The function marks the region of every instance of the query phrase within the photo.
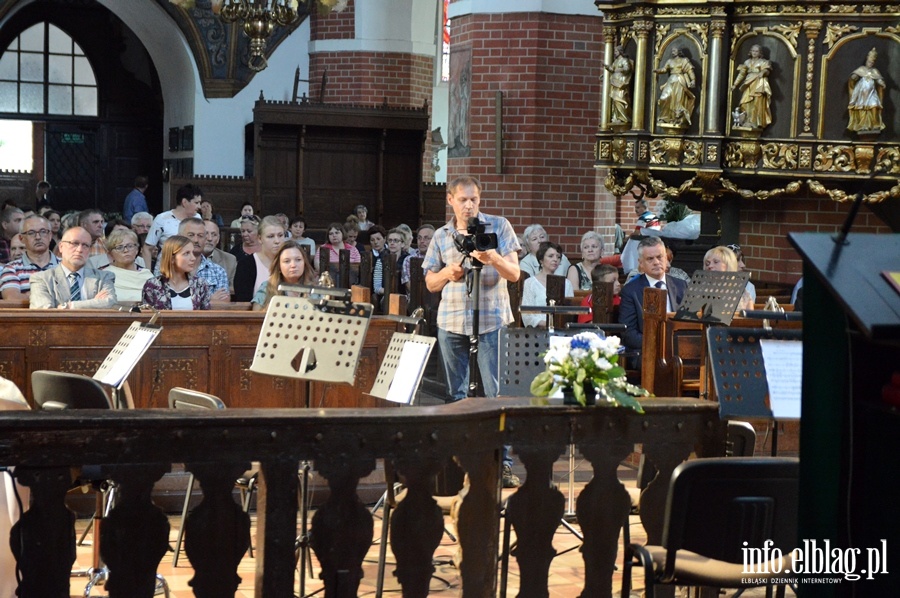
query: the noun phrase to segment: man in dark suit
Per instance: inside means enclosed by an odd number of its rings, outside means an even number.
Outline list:
[[[667,275],[668,263],[666,249],[661,237],[646,237],[638,244],[638,266],[641,273],[625,285],[620,292],[619,322],[628,326],[623,338],[624,345],[629,349],[641,350],[643,338],[643,297],[644,289],[651,286],[666,289],[668,293],[667,302],[667,312],[675,311],[685,295],[687,285],[684,281]]]
[[[93,268],[87,263],[93,237],[85,229],[76,226],[66,230],[60,243],[61,260],[59,265],[52,269],[33,274],[30,279],[30,307],[42,309],[54,308],[61,309],[94,309],[111,307],[116,303],[115,278],[113,273]]]

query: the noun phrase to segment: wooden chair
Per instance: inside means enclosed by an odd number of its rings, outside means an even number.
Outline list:
[[[770,567],[749,576],[744,570],[743,555],[744,541],[752,548],[761,548],[764,541],[771,540],[787,559],[787,569],[795,569],[788,555],[796,546],[799,482],[799,460],[779,458],[714,458],[688,461],[678,466],[673,473],[666,505],[662,542],[659,546],[630,544],[626,551],[634,557],[626,560],[623,575],[630,581],[633,565],[641,566],[645,579],[645,595],[649,598],[655,597],[655,586],[660,584],[720,588],[739,588],[769,585],[769,580],[783,576]],[[623,581],[623,597],[631,586]],[[784,596],[784,585],[778,587],[779,596]]]

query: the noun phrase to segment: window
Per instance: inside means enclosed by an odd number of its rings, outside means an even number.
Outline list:
[[[450,20],[448,16],[449,0],[443,0],[441,46],[441,82],[449,82],[450,74]]]
[[[98,116],[98,96],[96,80],[92,67],[78,44],[66,33],[54,25],[45,22],[37,24],[22,32],[8,47],[0,58],[0,112],[34,114],[89,116]]]

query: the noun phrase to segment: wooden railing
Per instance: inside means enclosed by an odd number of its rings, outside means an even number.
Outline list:
[[[442,515],[430,493],[435,473],[448,457],[455,454],[472,482],[459,514],[462,595],[487,598],[496,595],[500,503],[497,449],[510,443],[527,470],[526,483],[510,498],[507,512],[517,533],[522,597],[546,596],[553,534],[564,508],[564,496],[550,484],[552,467],[569,443],[575,443],[593,468],[593,478],[578,498],[577,513],[584,535],[584,596],[610,597],[619,529],[627,520],[630,499],[615,475],[618,464],[640,443],[648,462],[660,472],[642,495],[641,515],[651,543],[661,541],[663,507],[671,471],[695,449],[699,455],[724,454],[724,430],[713,403],[686,399],[645,399],[645,415],[615,407],[573,408],[533,399],[469,399],[445,406],[398,409],[240,409],[193,413],[164,409],[120,411],[0,412],[0,463],[16,466],[17,480],[31,489],[31,508],[13,529],[12,545],[23,575],[18,594],[26,598],[69,597],[69,575],[74,559],[73,517],[63,503],[71,482],[70,469],[101,464],[104,476],[119,484],[119,498],[101,531],[101,552],[111,572],[105,587],[113,598],[152,596],[154,571],[167,550],[168,520],[150,501],[152,486],[175,463],[185,463],[203,487],[204,500],[187,518],[185,549],[195,570],[192,585],[196,596],[234,596],[239,580],[236,569],[249,541],[250,521],[231,496],[234,481],[254,460],[262,463],[258,509],[255,596],[277,598],[294,596],[294,540],[297,533],[297,465],[307,459],[330,487],[330,496],[312,518],[312,546],[320,563],[327,596],[355,597],[362,574],[362,560],[372,540],[373,518],[355,493],[359,479],[374,470],[377,458],[389,459],[409,490],[392,518],[391,542],[403,595],[426,596],[433,555],[442,535]]]

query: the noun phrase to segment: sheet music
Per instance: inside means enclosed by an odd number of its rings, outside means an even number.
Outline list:
[[[422,372],[431,349],[431,345],[410,341],[406,341],[402,348],[394,378],[391,383],[386,397],[387,401],[405,404],[411,403]]]
[[[93,377],[97,381],[116,387],[120,386],[131,372],[142,356],[154,341],[159,333],[160,328],[148,328],[143,326],[138,322],[134,322],[116,345]]]
[[[801,411],[802,363],[802,341],[791,341],[760,339],[760,344],[762,352],[769,392],[770,403],[773,415],[777,419],[799,419]]]

